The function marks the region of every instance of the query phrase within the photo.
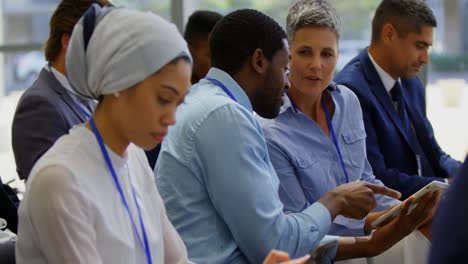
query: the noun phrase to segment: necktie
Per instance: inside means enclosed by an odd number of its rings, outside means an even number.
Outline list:
[[[393,87],[390,91],[391,96],[393,101],[397,104],[397,111],[400,118],[402,122],[404,128],[409,134],[411,131],[411,125],[405,105],[405,101],[402,92],[402,88],[399,82],[400,81],[396,81],[394,86]]]
[[[410,119],[406,105],[405,99],[402,92],[402,87],[399,81],[398,80],[390,91],[391,96],[393,101],[397,104],[397,111],[401,121],[402,126],[409,139],[414,151],[416,155],[417,168],[419,176],[422,174],[427,175],[433,175],[430,164],[427,158],[419,141]]]

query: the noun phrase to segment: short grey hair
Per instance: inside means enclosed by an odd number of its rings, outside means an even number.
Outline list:
[[[331,29],[336,32],[338,40],[340,36],[340,31],[341,23],[337,15],[336,10],[332,6],[327,0],[299,0],[290,8],[287,16],[286,23],[286,28],[288,39],[291,42],[293,39],[295,32],[301,28],[306,27],[325,27]]]

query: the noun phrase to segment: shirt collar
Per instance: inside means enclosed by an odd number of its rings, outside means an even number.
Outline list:
[[[121,156],[114,152],[111,148],[106,145],[105,144],[106,151],[107,151],[113,167],[115,168],[113,169],[119,170],[124,169],[127,164],[129,160],[129,159],[128,153],[131,146],[132,148],[132,144],[130,144],[125,151],[123,156]],[[100,148],[95,135],[93,131],[85,126],[85,123],[81,123],[73,127],[70,131],[72,132],[83,133],[83,137],[84,136],[88,137],[92,141],[94,146],[98,149],[99,152],[102,156],[102,151]]]
[[[290,109],[295,112],[297,112],[295,104],[293,104],[293,103],[289,96],[287,91],[283,94],[282,98],[283,102],[283,105],[281,106],[279,115],[281,115],[281,114],[289,109]]]
[[[384,70],[377,64],[370,53],[368,52],[370,59],[376,69],[379,76],[384,86],[388,93],[390,93],[390,91],[393,87],[394,86],[396,81]]]
[[[282,97],[283,99],[283,104],[280,109],[280,115],[289,109],[290,109],[296,113],[300,112],[299,111],[297,108],[297,107],[293,101],[291,99],[288,94],[288,91],[286,91]],[[340,93],[341,91],[340,87],[336,83],[332,81],[326,89],[327,90],[333,95],[333,92],[336,92]]]
[[[240,86],[229,74],[218,68],[212,67],[209,71],[206,77],[215,79],[222,83],[232,94],[236,98],[237,102],[246,108],[253,113],[253,108],[251,104],[250,100],[244,90]],[[209,80],[203,79],[200,81],[206,82],[210,82]]]
[[[47,64],[44,68],[48,71],[50,72],[51,69],[53,75],[58,82],[59,82],[61,86],[65,88],[66,90],[74,95],[78,95],[73,89],[68,81],[67,77],[61,73],[52,66],[48,67],[48,65]]]

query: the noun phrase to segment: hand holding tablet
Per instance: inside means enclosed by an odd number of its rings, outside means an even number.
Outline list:
[[[441,195],[444,193],[449,186],[450,185],[445,183],[434,181],[422,188],[412,196],[414,199],[408,211],[408,215],[416,207],[418,203],[420,198],[424,196],[427,192],[436,191]],[[404,202],[403,202],[388,211],[383,215],[378,218],[371,224],[373,228],[378,228],[394,219],[400,212],[403,207]],[[412,197],[408,198],[409,199]]]

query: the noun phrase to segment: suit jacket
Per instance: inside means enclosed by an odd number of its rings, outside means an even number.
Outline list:
[[[383,181],[386,186],[396,189],[402,193],[403,200],[431,181],[454,176],[460,166],[460,162],[453,159],[442,150],[435,139],[432,127],[426,116],[425,95],[423,86],[418,77],[407,79],[401,79],[402,91],[407,111],[413,127],[412,131],[405,130],[403,123],[394,107],[392,100],[384,86],[368,54],[367,48],[348,63],[335,77],[335,81],[348,87],[358,96],[362,108],[367,136],[366,140],[368,159],[377,178]],[[418,177],[418,162],[423,177]]]
[[[18,174],[21,179],[26,179],[35,163],[54,143],[58,138],[67,133],[75,125],[86,121],[86,118],[67,90],[55,79],[49,71],[43,69],[40,73],[38,79],[34,82],[30,88],[26,90],[20,99],[14,117],[12,127],[12,143]]]
[[[467,204],[468,196],[468,156],[459,174],[456,177],[445,198],[442,200],[433,223],[432,244],[429,260],[429,264],[447,264],[468,263],[468,230],[467,226],[468,220],[468,208]]]

